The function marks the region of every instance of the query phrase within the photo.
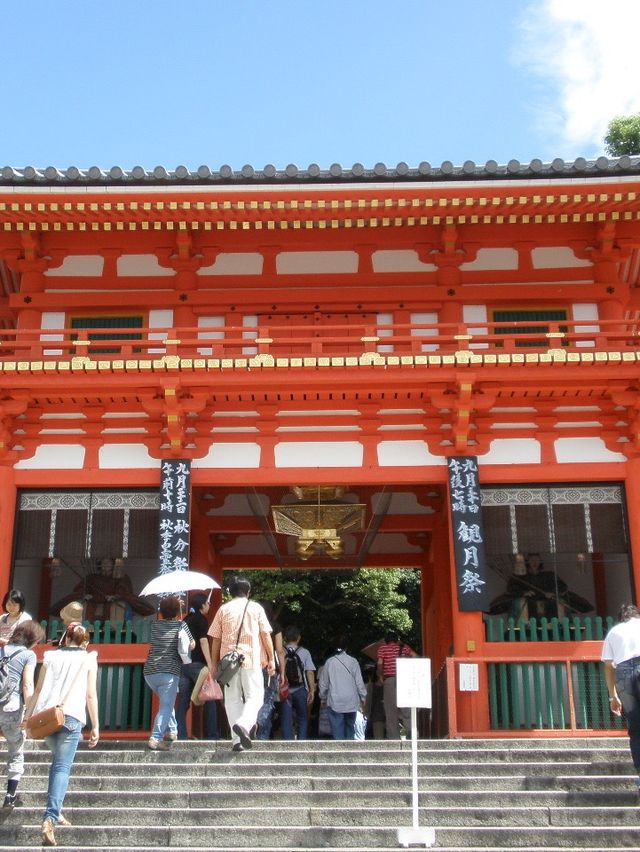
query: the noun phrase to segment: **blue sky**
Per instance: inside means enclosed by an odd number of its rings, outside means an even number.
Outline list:
[[[0,81],[5,121],[0,139],[0,165],[142,167],[255,166],[317,163],[321,166],[386,163],[452,162],[566,157],[600,155],[605,124],[613,115],[640,110],[637,49],[632,36],[640,24],[640,2],[619,0],[610,21],[595,0],[247,0],[3,0],[3,67]]]

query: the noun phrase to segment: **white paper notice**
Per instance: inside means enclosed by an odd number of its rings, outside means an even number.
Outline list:
[[[411,658],[398,658],[396,662],[396,676],[397,706],[404,708],[431,708],[432,704],[431,677],[431,662],[429,658],[409,657]]]
[[[459,666],[459,691],[479,691],[479,669],[478,664],[472,664],[461,663]]]

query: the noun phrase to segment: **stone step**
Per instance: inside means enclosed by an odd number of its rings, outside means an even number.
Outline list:
[[[452,775],[432,777],[428,775],[419,779],[419,791],[443,791],[450,795],[449,791],[564,791],[568,792],[595,791],[635,791],[635,775],[593,776],[505,776],[460,776]],[[134,776],[136,789],[143,791],[213,791],[274,791],[274,775],[257,777],[253,774],[223,775],[214,773],[186,775],[176,778],[171,775]],[[329,791],[339,795],[344,791],[364,790],[410,790],[410,776],[395,777],[367,776],[346,777],[339,775],[330,775],[319,778],[279,775],[277,779],[277,791]],[[118,791],[118,796],[132,784],[132,773],[99,777],[83,776],[75,780],[72,772],[69,790],[71,795],[74,790],[90,792]],[[46,775],[26,774],[20,784],[20,791],[44,791],[46,787]]]
[[[61,848],[91,849],[97,847],[137,849],[150,848],[190,849],[200,847],[210,850],[255,850],[274,849],[273,841],[277,838],[279,852],[292,849],[335,848],[342,847],[360,852],[370,847],[385,849],[398,849],[397,828],[358,826],[354,827],[300,826],[243,826],[242,830],[218,825],[201,825],[197,827],[172,826],[129,827],[117,824],[73,827],[57,830]],[[436,848],[441,849],[471,849],[475,848],[496,850],[541,848],[546,852],[551,847],[579,849],[638,849],[640,823],[636,825],[578,828],[530,826],[526,828],[494,826],[446,827],[436,829]],[[17,845],[32,848],[40,842],[39,826],[5,826],[2,833],[2,842],[12,849]]]
[[[418,748],[418,760],[428,762],[447,760],[448,765],[460,762],[488,763],[511,762],[543,762],[588,761],[605,762],[624,759],[628,756],[628,748],[609,748],[575,747],[568,750],[560,746],[544,750],[520,748],[511,750],[488,748],[481,751],[467,748],[460,748],[454,751],[444,748]],[[254,748],[242,754],[244,759],[250,756],[259,760],[268,755],[272,762],[300,762],[361,761],[365,753],[369,762],[405,762],[411,760],[411,749],[369,749],[367,745],[338,748],[300,748],[306,744],[270,742],[266,744],[254,743]],[[144,755],[165,757],[171,755],[178,759],[192,762],[209,760],[212,755],[232,755],[230,741],[211,741],[200,743],[173,743],[171,749],[165,753],[151,752],[144,743],[128,748],[106,748],[101,744],[94,752],[82,746],[77,753],[76,762],[96,762],[105,761],[134,762]],[[32,748],[25,751],[25,762],[36,763],[47,758],[48,752],[45,748]],[[0,755],[5,751],[0,748]]]
[[[438,739],[418,739],[418,750],[430,751],[441,749],[448,752],[469,751],[483,752],[488,751],[542,751],[546,749],[559,750],[564,752],[582,750],[593,752],[603,749],[607,751],[628,751],[629,743],[626,735],[616,737],[553,737],[486,739],[458,739],[454,740]],[[366,740],[362,743],[345,740],[322,739],[318,740],[283,740],[255,741],[256,747],[267,747],[274,751],[321,751],[325,754],[336,751],[355,751],[365,749],[369,751],[405,751],[411,749],[411,740]],[[103,751],[136,751],[146,746],[146,738],[135,740],[100,740],[99,749]],[[180,740],[176,746],[198,750],[204,745],[215,744],[229,745],[230,739],[212,740]],[[27,740],[25,751],[48,751],[42,740]]]
[[[412,811],[407,802],[399,807],[340,806],[302,807],[235,807],[231,808],[165,807],[160,810],[163,824],[168,827],[183,826],[188,829],[209,825],[242,827],[247,824],[252,826],[307,827],[320,826],[328,828],[360,826],[397,827],[411,825]],[[419,825],[440,827],[509,826],[521,828],[559,826],[605,828],[609,826],[634,826],[640,831],[640,816],[637,805],[626,807],[514,807],[483,807],[475,805],[468,807],[437,806],[419,808]],[[114,814],[113,807],[65,807],[65,814],[75,827],[108,825]],[[120,825],[134,827],[157,826],[159,814],[158,807],[136,807],[131,806],[117,809],[117,820]],[[37,825],[41,819],[43,809],[41,803],[39,807],[22,807],[15,810],[12,820],[24,825]]]
[[[444,849],[448,852],[497,852],[496,846],[443,846],[439,844],[431,848],[437,850]],[[358,852],[406,852],[406,847],[395,845],[386,847],[370,846],[357,846]],[[518,852],[566,852],[567,846],[529,846],[519,847]],[[354,847],[325,846],[319,847],[305,847],[303,852],[354,852]],[[91,847],[92,852],[132,852],[131,846],[97,846]],[[175,852],[177,847],[159,846],[137,846],[135,852]],[[33,852],[34,843],[22,846],[0,846],[0,852]],[[589,847],[589,852],[611,852],[611,848],[623,848],[634,852],[638,852],[640,846],[626,847],[607,847]],[[86,852],[87,846],[60,845],[60,840],[57,847],[65,852]],[[189,846],[190,852],[212,852],[212,846]],[[283,852],[286,847],[262,846],[259,852]],[[255,852],[256,847],[234,847],[234,852]],[[294,852],[302,852],[299,848]],[[293,852],[295,847],[289,847]],[[427,849],[422,845],[421,849]]]
[[[211,790],[207,788],[169,791],[160,785],[156,791],[128,791],[124,800],[121,791],[114,789],[101,791],[69,790],[65,802],[65,812],[70,808],[137,808],[141,807],[170,808],[220,808],[235,809],[263,807],[295,808],[300,807],[329,808],[337,806],[378,808],[391,807],[411,807],[412,795],[407,785],[399,789],[375,790],[362,788],[346,789],[342,786],[321,791],[296,789],[292,786],[288,792],[279,787],[275,792],[272,785],[262,790],[247,790],[246,785],[235,790]],[[423,807],[456,807],[460,808],[481,807],[503,808],[512,807],[638,807],[639,795],[627,785],[618,789],[595,790],[497,790],[493,792],[462,790],[419,791],[419,804]],[[21,783],[20,796],[23,807],[39,807],[46,796],[46,787],[25,788]]]
[[[163,777],[188,778],[195,774],[224,777],[236,775],[239,770],[254,777],[278,778],[284,773],[300,778],[319,778],[347,774],[352,777],[359,776],[376,776],[382,778],[406,778],[411,776],[411,766],[409,762],[401,764],[342,763],[308,764],[277,763],[248,759],[242,754],[234,755],[232,759],[218,762],[176,763],[167,754],[153,754],[145,759],[127,764],[83,761],[74,764],[73,775],[77,776],[107,779],[116,776],[130,775],[134,768],[136,777],[155,777],[160,773]],[[537,777],[547,777],[550,773],[550,764],[520,762],[516,764],[458,764],[451,766],[445,763],[418,764],[418,774],[420,778],[435,778],[456,776],[519,777],[525,775],[534,781]],[[629,775],[632,771],[632,763],[628,760],[624,762],[593,764],[588,761],[557,763],[552,766],[558,775],[568,776],[609,775]],[[30,765],[27,770],[30,777],[47,777],[50,763],[44,761],[39,764]]]
[[[167,753],[149,752],[145,742],[102,742],[98,750],[79,749],[64,810],[75,825],[56,831],[61,849],[184,849],[276,851],[321,849],[366,852],[398,849],[398,829],[411,827],[411,748],[407,742],[360,743],[327,741],[256,743],[254,748],[239,754],[231,753],[229,741],[175,743]],[[640,849],[640,807],[627,739],[552,740],[536,741],[419,741],[420,824],[435,829],[437,849],[494,852],[505,849],[529,850],[576,849]],[[0,818],[0,850],[38,846],[50,756],[41,742],[28,742],[26,773],[19,787],[24,804]]]
[[[438,843],[434,850],[445,849],[449,852],[496,852],[496,846],[442,846]],[[358,852],[406,852],[406,847],[394,845],[385,847],[371,846],[358,846]],[[567,846],[528,846],[519,848],[519,852],[566,852]],[[318,847],[305,847],[303,852],[354,852],[354,847],[330,846]],[[92,852],[132,852],[131,846],[112,845],[114,846],[91,846]],[[162,846],[136,846],[136,852],[175,852],[176,847]],[[0,846],[0,852],[33,852],[34,843],[23,846]],[[58,847],[66,852],[86,852],[86,846],[73,846],[67,845],[61,846],[59,841]],[[286,847],[262,846],[259,852],[282,852]],[[211,852],[211,845],[189,847],[190,852]],[[611,852],[612,847],[589,847],[589,852]],[[234,852],[255,852],[256,847],[234,847]],[[638,852],[639,846],[632,847],[616,847]],[[296,852],[302,852],[299,848]]]

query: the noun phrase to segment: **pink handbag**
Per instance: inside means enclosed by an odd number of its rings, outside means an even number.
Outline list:
[[[191,700],[194,705],[198,706],[212,700],[222,700],[223,696],[221,688],[217,681],[214,680],[206,667],[203,667],[198,677],[191,695]]]

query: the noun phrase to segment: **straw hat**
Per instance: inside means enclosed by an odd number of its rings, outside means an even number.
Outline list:
[[[66,625],[72,622],[81,622],[83,617],[83,604],[77,601],[72,601],[60,610],[60,617]]]

